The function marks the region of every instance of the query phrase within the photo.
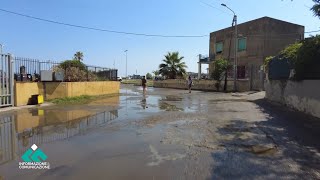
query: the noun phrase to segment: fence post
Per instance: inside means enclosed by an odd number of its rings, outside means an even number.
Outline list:
[[[9,74],[10,80],[10,88],[11,100],[10,98],[11,102],[11,106],[14,106],[14,94],[15,96],[14,87],[14,73],[13,69],[14,67],[14,56],[11,54],[9,54],[9,61],[10,65],[9,72],[10,76]]]
[[[41,72],[41,62],[39,61],[37,61],[38,65],[38,73],[40,76]]]

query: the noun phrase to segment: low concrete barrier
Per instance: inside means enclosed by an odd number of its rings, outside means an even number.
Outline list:
[[[178,79],[169,79],[171,80],[155,81],[154,82],[154,87],[159,88],[166,88],[183,89],[187,89],[187,82],[186,80]],[[193,84],[192,89],[196,90],[207,91],[217,91],[217,89],[215,85],[216,81],[214,80],[193,80]],[[250,85],[249,80],[239,80],[238,79],[237,84],[238,91],[242,92],[251,90],[250,89]],[[228,80],[227,86],[227,90],[229,91],[233,91],[233,82],[232,80]],[[220,91],[223,90],[224,82],[225,81],[221,82]]]
[[[31,96],[36,94],[40,94],[44,96],[45,100],[49,100],[57,98],[72,97],[84,95],[97,95],[112,94],[119,93],[120,87],[120,83],[116,81],[99,81],[95,82],[15,82],[15,106],[20,106],[29,104]]]
[[[306,113],[316,117],[320,118],[320,80],[306,80],[302,81],[278,80],[270,80],[265,83],[266,94],[266,98],[272,101],[277,102],[283,104],[287,106]]]

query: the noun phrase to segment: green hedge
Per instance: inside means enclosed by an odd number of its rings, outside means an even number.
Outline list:
[[[320,35],[314,37],[308,38],[298,43],[293,44],[289,46],[282,51],[281,51],[279,55],[275,57],[269,57],[265,59],[266,69],[270,72],[280,71],[282,70],[275,66],[276,64],[283,65],[283,63],[287,63],[288,67],[293,67],[295,74],[293,79],[297,80],[312,79],[320,79]],[[284,61],[280,63],[274,61]],[[269,64],[273,64],[272,68]],[[274,75],[278,73],[273,73]],[[288,70],[283,70],[286,71]]]

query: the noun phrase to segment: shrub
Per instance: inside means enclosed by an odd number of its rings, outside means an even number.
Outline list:
[[[56,72],[60,71],[64,72],[65,78],[64,76],[64,81],[72,82],[87,81],[95,81],[98,79],[96,75],[92,72],[87,70],[85,64],[77,60],[66,60],[57,66],[53,68],[53,71]]]
[[[299,80],[306,79],[320,79],[320,35],[318,35],[318,36],[310,38],[307,39],[303,41],[302,45],[298,50],[297,57],[294,63],[295,71],[295,79]]]
[[[320,79],[320,68],[319,70],[320,64],[320,35],[314,37],[308,38],[299,43],[296,43],[289,46],[282,51],[280,53],[276,58],[268,57],[265,60],[265,65],[267,70],[268,66],[268,65],[271,60],[288,60],[289,66],[292,66],[295,72],[294,78],[295,80],[312,79]]]
[[[221,82],[223,78],[228,67],[228,61],[224,59],[218,59],[214,61],[214,69],[211,75],[212,78],[218,82],[215,85],[215,86],[219,92]]]
[[[270,61],[275,57],[273,56],[268,56],[270,57],[266,57],[266,59],[264,61],[264,66],[266,73],[268,70]]]
[[[86,65],[80,61],[78,60],[66,60],[59,64],[59,68],[64,69],[68,68],[73,67],[77,68],[81,70],[86,70]]]
[[[297,61],[296,60],[298,56],[298,52],[301,47],[304,44],[302,43],[296,43],[294,44],[293,44],[287,47],[283,50],[280,52],[280,56],[282,56],[284,58],[289,59],[293,61]]]
[[[152,75],[149,73],[146,74],[146,79],[152,79]]]
[[[224,76],[225,73],[228,67],[228,61],[224,59],[218,59],[214,61],[214,69],[211,75],[211,76],[214,80],[221,81]]]

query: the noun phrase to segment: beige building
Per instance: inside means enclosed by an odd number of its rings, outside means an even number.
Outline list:
[[[291,44],[304,39],[304,26],[299,25],[267,17],[263,17],[258,19],[243,23],[238,25],[238,71],[238,79],[246,79],[251,76],[253,67],[257,67],[259,69],[266,57],[270,56],[274,56],[287,46]],[[210,36],[210,42],[209,57],[211,62],[209,65],[209,74],[213,71],[212,61],[222,57],[229,60],[231,65],[233,65],[234,57],[234,26],[211,33]],[[233,76],[232,70],[228,72],[228,76]]]

